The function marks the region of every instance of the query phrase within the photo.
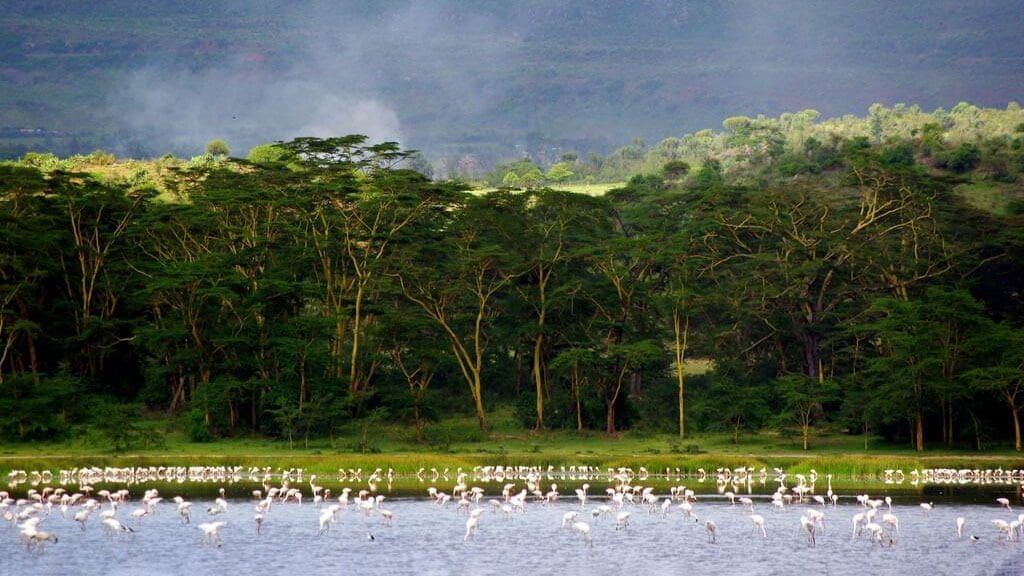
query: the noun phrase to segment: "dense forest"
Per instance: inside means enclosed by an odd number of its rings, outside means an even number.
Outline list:
[[[874,109],[868,118],[830,124],[810,110],[776,119],[733,117],[721,133],[701,132],[647,149],[637,142],[605,159],[639,175],[599,198],[544,186],[586,172],[588,160],[567,154],[525,183],[515,162],[493,172],[499,189],[481,193],[456,180],[435,181],[416,170],[420,157],[391,143],[371,144],[365,137],[303,138],[254,148],[246,159],[230,158],[221,142],[202,157],[124,163],[105,153],[62,159],[39,153],[0,166],[0,435],[9,441],[53,438],[96,426],[129,443],[137,421],[164,414],[196,441],[251,433],[284,438],[331,435],[346,421],[384,417],[405,421],[419,440],[426,422],[456,414],[474,416],[483,430],[496,407],[511,407],[524,428],[669,431],[679,435],[718,430],[740,436],[771,427],[795,435],[806,449],[819,430],[882,436],[915,446],[985,447],[1008,441],[1021,450],[1020,414],[1024,400],[1024,194],[1024,118],[1018,106],[987,111],[967,105],[926,115],[915,108]]]

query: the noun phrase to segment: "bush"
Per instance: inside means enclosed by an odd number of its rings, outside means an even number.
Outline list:
[[[206,146],[206,154],[216,157],[221,158],[227,157],[230,153],[230,149],[225,141],[220,139],[216,139],[209,142]]]
[[[270,165],[289,162],[294,156],[292,152],[280,146],[272,144],[265,144],[256,146],[250,149],[247,158],[249,162],[261,165]]]
[[[690,166],[687,162],[680,160],[673,160],[666,163],[663,168],[664,181],[677,182],[682,180],[690,172]]]
[[[133,404],[124,404],[113,401],[105,401],[97,406],[95,412],[94,428],[100,432],[111,444],[115,451],[126,449],[134,445],[140,438],[139,428],[136,423],[141,418],[141,410],[139,405]]]
[[[915,165],[913,147],[909,143],[903,142],[897,144],[888,146],[881,151],[880,156],[881,161],[887,166],[892,167],[907,167]]]
[[[958,173],[964,173],[972,170],[977,167],[981,157],[980,150],[976,145],[968,143],[962,143],[957,148],[942,152],[936,155],[936,164],[940,167]]]
[[[212,438],[209,428],[206,423],[204,414],[202,410],[196,408],[191,410],[186,414],[187,432],[190,441],[198,443],[210,442]]]
[[[821,168],[808,158],[802,155],[790,152],[782,155],[778,160],[776,164],[776,168],[780,175],[788,177],[809,173],[819,173]]]

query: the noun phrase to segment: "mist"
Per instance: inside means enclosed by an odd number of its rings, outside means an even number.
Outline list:
[[[326,137],[356,133],[367,135],[371,141],[395,141],[406,144],[407,138],[396,104],[396,86],[429,92],[431,99],[442,98],[452,113],[478,114],[492,90],[477,73],[482,57],[493,63],[513,56],[505,43],[488,43],[469,54],[458,41],[468,27],[474,34],[496,37],[495,21],[483,15],[462,14],[455,25],[446,13],[433,10],[423,3],[399,5],[390,10],[351,12],[331,2],[310,2],[278,15],[264,14],[265,20],[276,19],[272,30],[256,30],[250,46],[202,46],[188,58],[160,58],[128,74],[110,97],[109,116],[118,120],[123,132],[179,154],[197,153],[211,139],[224,139],[238,156],[258,144],[304,136]],[[250,8],[247,3],[233,2],[224,7],[226,13],[243,13]],[[295,32],[278,45],[274,35],[281,29]],[[415,117],[416,111],[406,106],[403,113]]]
[[[14,68],[0,70],[0,127],[34,127],[81,139],[80,146],[143,150],[148,154],[196,154],[213,138],[225,139],[237,156],[254,145],[303,135],[324,136],[357,133],[423,150],[435,162],[472,155],[484,164],[524,156],[555,157],[564,150],[605,153],[638,137],[654,142],[704,128],[719,128],[727,115],[780,114],[812,107],[827,117],[864,113],[873,102],[918,104],[927,111],[966,100],[981,106],[1001,106],[1024,97],[1024,45],[1018,41],[1024,18],[1021,0],[858,2],[641,0],[629,3],[607,0],[579,3],[531,0],[516,2],[423,1],[229,0],[214,4],[177,0],[109,0],[57,6],[25,0],[10,0],[10,43],[35,70],[30,76]]]

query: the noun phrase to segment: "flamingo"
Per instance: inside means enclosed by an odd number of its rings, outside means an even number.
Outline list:
[[[1004,497],[1001,497],[996,499],[997,503],[1000,504],[1001,507],[1005,507],[1008,511],[1012,511],[1009,499]]]
[[[756,533],[759,528],[762,536],[766,538],[767,536],[765,528],[765,521],[764,517],[758,514],[752,514],[750,517],[753,527],[752,533]]]
[[[920,506],[926,515],[929,511],[933,509],[934,505],[932,501],[927,503],[920,503]]]
[[[330,532],[331,525],[334,521],[334,510],[329,508],[320,512],[319,523],[318,536]]]
[[[86,529],[85,528],[85,524],[91,514],[92,508],[87,508],[77,512],[74,516],[74,521],[78,522],[82,530]]]
[[[562,522],[561,527],[563,529],[570,525],[570,527],[575,523],[577,516],[577,512],[573,511],[565,513],[562,518]]]
[[[1012,532],[1010,528],[1010,524],[1005,521],[1001,519],[994,519],[990,522],[996,527],[997,531],[997,539],[999,535],[1005,534],[1007,541],[1012,540]]]
[[[716,542],[716,535],[717,525],[710,519],[705,522],[705,528],[709,536],[709,540],[712,544]]]
[[[813,520],[804,515],[800,519],[801,527],[808,535],[808,541],[810,546],[816,546],[815,531],[815,524]]]
[[[133,529],[123,524],[115,518],[111,517],[103,518],[103,523],[110,533],[114,534],[119,533],[131,533],[135,531]]]
[[[181,518],[181,522],[185,524],[190,523],[190,512],[191,502],[182,501],[178,503],[177,510],[178,513]]]
[[[963,528],[965,524],[965,518],[961,516],[956,519],[957,535],[957,539],[962,539],[963,532]]]
[[[895,532],[899,533],[899,523],[898,518],[894,515],[890,513],[885,513],[882,518],[883,523],[889,526]]]
[[[199,524],[198,527],[203,533],[202,542],[212,544],[219,548],[223,543],[220,537],[220,531],[227,523],[223,521],[216,521],[218,522],[204,523]]]
[[[466,522],[466,530],[464,538],[464,542],[468,541],[471,538],[478,526],[479,520],[479,516],[471,516]]]
[[[582,534],[584,541],[588,546],[592,546],[592,539],[591,526],[584,522],[575,522],[572,526],[573,530]]]
[[[30,550],[34,549],[41,552],[43,546],[46,542],[51,541],[56,544],[58,541],[58,537],[54,534],[48,532],[32,530],[31,533],[26,534],[27,546]]]
[[[619,512],[616,517],[615,524],[615,529],[626,528],[630,525],[630,512]]]

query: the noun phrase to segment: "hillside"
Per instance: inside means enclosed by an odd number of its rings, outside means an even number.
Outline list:
[[[732,114],[773,116],[814,106],[826,117],[863,112],[873,103],[915,102],[928,111],[965,101],[996,107],[1022,98],[1024,47],[1017,41],[1023,17],[1016,1],[840,4],[814,7],[794,2],[667,2],[558,4],[546,1],[480,4],[456,0],[431,3],[393,1],[380,3],[260,0],[210,3],[158,0],[93,2],[14,0],[5,3],[0,61],[0,155],[19,156],[27,150],[49,150],[65,155],[101,148],[136,157],[173,153],[195,155],[212,138],[225,138],[239,152],[259,143],[310,134],[320,136],[360,132],[378,139],[399,137],[406,146],[425,150],[435,164],[475,154],[483,166],[528,154],[544,164],[567,150],[606,153],[637,136],[650,142],[719,125],[720,119]]]

